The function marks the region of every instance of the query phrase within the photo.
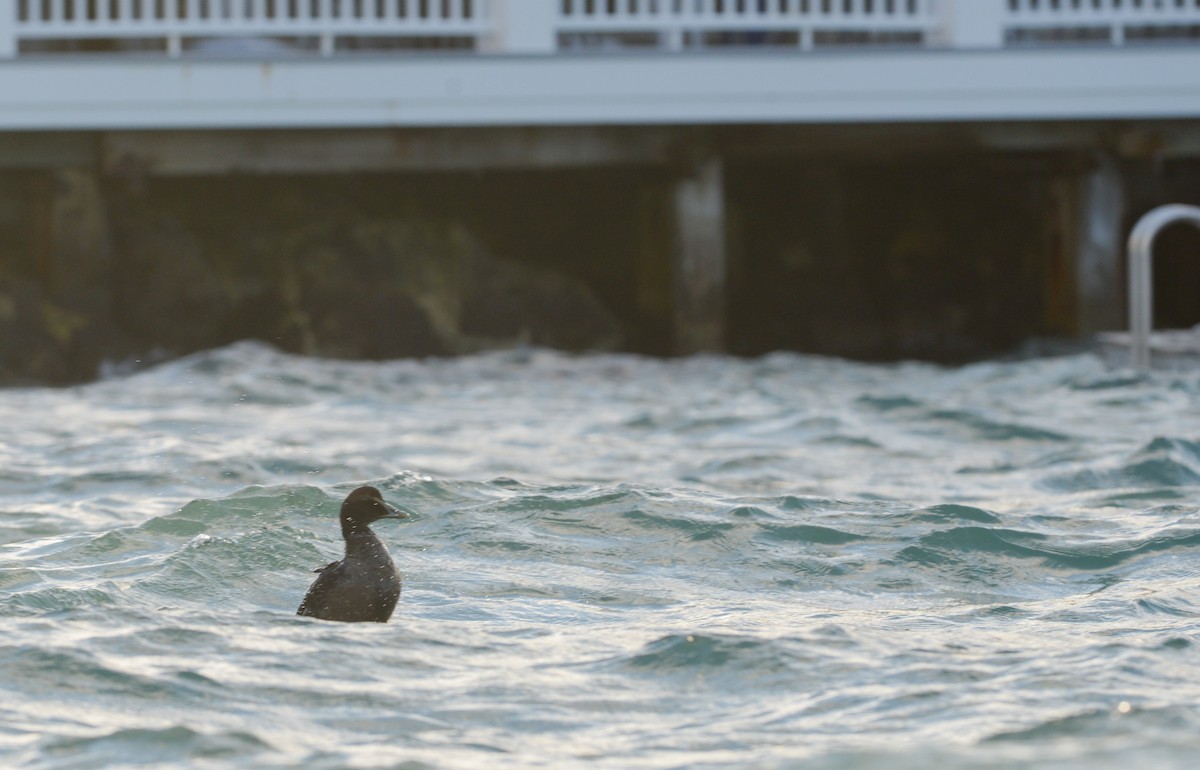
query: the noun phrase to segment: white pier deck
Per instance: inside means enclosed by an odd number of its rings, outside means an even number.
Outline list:
[[[0,131],[343,127],[829,123],[1025,120],[1052,121],[1200,119],[1200,0],[0,0]]]

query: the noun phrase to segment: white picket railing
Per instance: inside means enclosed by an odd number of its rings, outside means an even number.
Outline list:
[[[1200,0],[1008,0],[1005,42],[1010,45],[1039,45],[1069,43],[1112,45],[1180,40],[1200,43]]]
[[[631,0],[563,0],[557,27],[559,49],[621,48],[638,46],[672,50],[747,45],[797,46],[804,50],[824,44],[923,45],[939,23],[935,0]]]
[[[12,1],[15,16],[10,25],[18,44],[8,47],[19,53],[21,43],[107,40],[115,51],[137,49],[128,42],[159,39],[170,56],[179,56],[188,40],[267,38],[283,42],[308,41],[325,56],[334,53],[338,38],[408,41],[412,42],[458,40],[473,42],[490,31],[486,0],[0,0],[0,6]],[[0,21],[0,33],[4,32],[4,22]]]
[[[1079,44],[1115,46],[1167,42],[1200,43],[1200,0],[0,0],[0,58],[79,51],[110,53],[156,50],[172,56],[237,50],[213,45],[214,41],[258,41],[246,51],[332,54],[357,50],[475,50],[494,54],[632,50],[678,51],[727,47],[780,47],[804,50],[829,46],[909,46],[947,48],[985,48]]]

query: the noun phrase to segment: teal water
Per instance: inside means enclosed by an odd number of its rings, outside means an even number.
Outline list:
[[[358,363],[291,357],[257,344],[241,344],[77,388],[0,390],[0,766],[10,768],[932,768],[1193,766],[1200,741],[1200,373],[1131,374],[1087,354],[947,368],[916,364],[870,365],[787,354],[746,361],[712,356],[673,361],[521,351],[434,361]],[[391,624],[335,624],[292,615],[316,567],[338,556],[337,504],[350,488],[369,481],[416,516],[375,526],[406,576],[403,597]]]

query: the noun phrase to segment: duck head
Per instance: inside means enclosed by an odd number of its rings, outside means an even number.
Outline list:
[[[352,491],[343,502],[340,511],[340,519],[344,534],[348,535],[367,529],[372,522],[382,519],[401,519],[410,517],[408,513],[386,503],[378,489],[372,486],[363,486]]]

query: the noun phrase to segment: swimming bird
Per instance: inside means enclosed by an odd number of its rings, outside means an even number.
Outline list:
[[[407,518],[408,514],[385,503],[378,489],[369,485],[356,488],[347,496],[340,509],[340,520],[345,546],[345,557],[314,571],[319,573],[301,603],[296,614],[327,620],[350,622],[388,622],[401,593],[401,578],[384,545],[368,526],[379,519]]]

